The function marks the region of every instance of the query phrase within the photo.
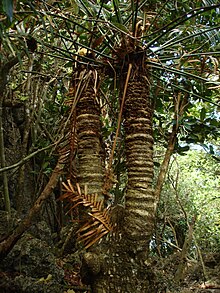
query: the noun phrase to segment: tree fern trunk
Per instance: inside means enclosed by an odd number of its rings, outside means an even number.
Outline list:
[[[152,117],[153,111],[152,102],[149,96],[149,87],[145,73],[142,69],[135,67],[132,72],[129,83],[128,82],[127,92],[124,109],[125,127],[125,138],[126,156],[128,179],[126,197],[126,208],[125,225],[124,229],[127,242],[131,246],[135,253],[146,251],[148,243],[152,233],[154,223],[155,205],[155,200],[153,194],[152,184],[153,176],[153,147],[152,124]]]
[[[76,121],[78,144],[78,158],[77,179],[82,189],[86,185],[88,189],[88,193],[98,193],[101,199],[104,172],[103,167],[103,153],[101,139],[101,133],[100,110],[99,106],[97,102],[96,92],[97,88],[96,89],[97,83],[96,72],[91,70],[86,74],[84,83],[84,89],[81,94],[78,102],[76,108]]]
[[[81,81],[77,77],[75,89],[79,92],[78,101],[76,107],[76,125],[78,146],[77,155],[78,160],[77,165],[77,180],[82,190],[86,185],[87,193],[90,194],[98,194],[97,201],[103,200],[104,169],[103,147],[101,135],[101,127],[100,114],[101,116],[100,108],[96,94],[98,81],[96,71],[91,70],[80,74],[84,81]],[[96,267],[100,267],[100,255],[88,253],[82,253],[82,257],[83,263],[81,269],[81,278],[84,283],[93,285],[94,272],[91,268],[92,266],[97,273]],[[82,227],[86,222],[88,227],[91,216],[84,208],[80,209],[80,219]]]

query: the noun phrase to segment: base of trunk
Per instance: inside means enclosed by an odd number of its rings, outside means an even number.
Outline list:
[[[100,244],[99,247],[100,251],[95,251],[96,255],[100,255],[101,268],[100,272],[96,275],[91,275],[90,273],[89,279],[93,293],[111,293],[115,292],[128,293],[156,293],[157,291],[154,284],[154,277],[153,270],[145,265],[146,258],[143,257],[145,253],[135,254],[128,246],[120,235],[116,238],[115,236],[111,235]]]

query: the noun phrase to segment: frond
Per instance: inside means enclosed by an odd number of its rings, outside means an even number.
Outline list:
[[[193,31],[195,32],[190,33],[190,31],[188,31],[188,35],[182,38],[180,38],[178,37],[182,34],[180,32],[177,36],[166,42],[160,47],[158,48],[154,51],[155,53],[165,49],[173,46],[177,44],[183,44],[185,41],[198,39],[198,41],[204,40],[204,35],[206,36],[210,43],[213,43],[211,44],[218,42],[220,39],[219,28],[220,30],[220,24],[219,26],[213,27],[206,29],[200,29]],[[201,48],[201,43],[199,43],[200,45]]]
[[[215,4],[217,5],[205,6],[201,7],[190,11],[177,18],[173,20],[169,23],[165,25],[164,25],[159,29],[155,31],[151,34],[146,36],[145,38],[149,38],[152,36],[156,35],[156,37],[149,41],[146,45],[147,48],[151,47],[154,44],[164,37],[173,30],[190,19],[201,15],[206,12],[214,9],[219,7],[219,4]]]
[[[202,77],[198,75],[195,75],[193,74],[180,69],[178,69],[161,64],[157,62],[151,61],[150,60],[146,62],[153,68],[157,69],[161,69],[167,72],[173,73],[178,75],[180,76],[184,76],[188,78],[193,78],[197,80],[204,81],[202,82],[206,82],[208,81],[207,79]]]
[[[122,18],[119,5],[119,1],[117,0],[113,0],[114,11],[116,15],[118,23],[123,24]]]

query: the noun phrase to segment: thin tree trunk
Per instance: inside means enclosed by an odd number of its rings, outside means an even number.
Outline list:
[[[2,116],[3,118],[3,101],[4,97],[3,95],[7,84],[7,80],[9,72],[12,67],[18,63],[18,59],[16,56],[15,58],[11,58],[7,63],[1,66],[0,71],[0,164],[1,168],[4,168],[6,165],[5,153],[4,142],[4,134]],[[5,170],[2,175],[3,177],[3,186],[4,196],[5,210],[8,212],[9,218],[11,214],[11,207],[9,194],[8,183],[7,173]]]
[[[181,119],[188,104],[188,94],[185,94],[185,96],[181,97],[181,92],[179,92],[177,96],[174,100],[174,105],[175,109],[174,118],[175,124],[173,124],[172,130],[169,137],[167,149],[165,154],[164,159],[161,165],[159,174],[158,176],[154,194],[155,194],[157,204],[159,202],[160,196],[162,189],[166,176],[168,169],[170,161],[172,155],[174,150],[178,132],[179,130],[179,122]]]
[[[182,281],[184,279],[184,275],[187,264],[187,256],[193,237],[193,232],[196,220],[196,216],[194,216],[191,223],[189,224],[188,222],[188,233],[185,239],[184,244],[182,249],[178,266],[174,277],[174,281],[178,283]]]
[[[25,118],[24,125],[21,137],[21,159],[25,158],[27,154],[28,148],[28,144],[30,132],[31,122],[31,116],[33,116],[33,110],[31,105],[33,102],[33,92],[34,82],[32,78],[32,73],[34,59],[33,55],[31,55],[29,60],[28,69],[29,72],[27,78],[25,92],[26,90],[26,95],[29,97],[28,100],[24,101],[24,112]],[[27,171],[27,167],[25,164],[20,167],[18,174],[18,180],[16,188],[16,192],[15,201],[16,209],[19,215],[23,215],[22,214],[27,212],[28,207],[30,204],[30,198],[26,198],[25,195],[25,188]]]
[[[1,162],[0,167],[5,169],[6,165],[5,151],[4,144],[4,143],[3,122],[3,120],[2,122],[3,112],[3,104],[4,96],[3,96],[7,83],[7,79],[11,68],[16,65],[19,61],[20,60],[16,57],[12,57],[6,63],[1,66],[0,71],[0,164]],[[4,171],[2,177],[3,175],[3,183],[4,197],[5,209],[8,213],[9,217],[11,216],[11,206],[9,194],[8,184],[7,171]],[[24,53],[23,52],[21,57],[23,57]]]
[[[5,154],[4,141],[4,133],[2,117],[3,111],[2,105],[3,103],[3,95],[4,94],[0,93],[0,167],[3,168],[6,166]],[[5,170],[2,174],[3,180],[3,187],[4,199],[5,209],[8,214],[9,218],[11,215],[11,207],[9,194],[8,183],[7,173]]]
[[[166,176],[168,169],[171,157],[173,153],[175,146],[177,133],[178,131],[178,127],[175,126],[177,125],[174,125],[171,133],[169,138],[168,145],[163,161],[161,165],[159,174],[157,179],[157,183],[155,189],[155,197],[158,204],[160,197],[160,196],[162,189]]]

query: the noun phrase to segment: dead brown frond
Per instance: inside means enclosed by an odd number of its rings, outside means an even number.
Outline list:
[[[59,146],[59,154],[63,156],[64,160],[63,162],[68,169],[68,173],[67,171],[68,176],[71,180],[75,180],[76,178],[74,167],[74,160],[76,156],[77,152],[77,147],[78,143],[76,127],[76,106],[82,95],[86,90],[92,77],[94,80],[94,91],[96,95],[98,88],[98,75],[96,70],[90,70],[88,71],[85,69],[80,72],[76,71],[73,75],[71,85],[68,92],[67,97],[68,98],[64,104],[69,107],[68,114],[66,119],[62,126],[62,131],[61,129],[63,139]]]
[[[70,180],[68,180],[67,183],[63,183],[64,189],[64,194],[60,198],[60,200],[68,200],[71,204],[70,211],[80,205],[81,205],[88,209],[87,214],[90,216],[88,222],[81,227],[78,231],[79,235],[78,240],[84,243],[86,249],[90,247],[100,239],[106,234],[110,232],[114,228],[111,222],[111,218],[110,214],[109,209],[104,208],[103,200],[98,200],[98,194],[87,194],[86,187],[85,190],[82,194],[79,184],[76,184],[76,188],[73,187]]]

